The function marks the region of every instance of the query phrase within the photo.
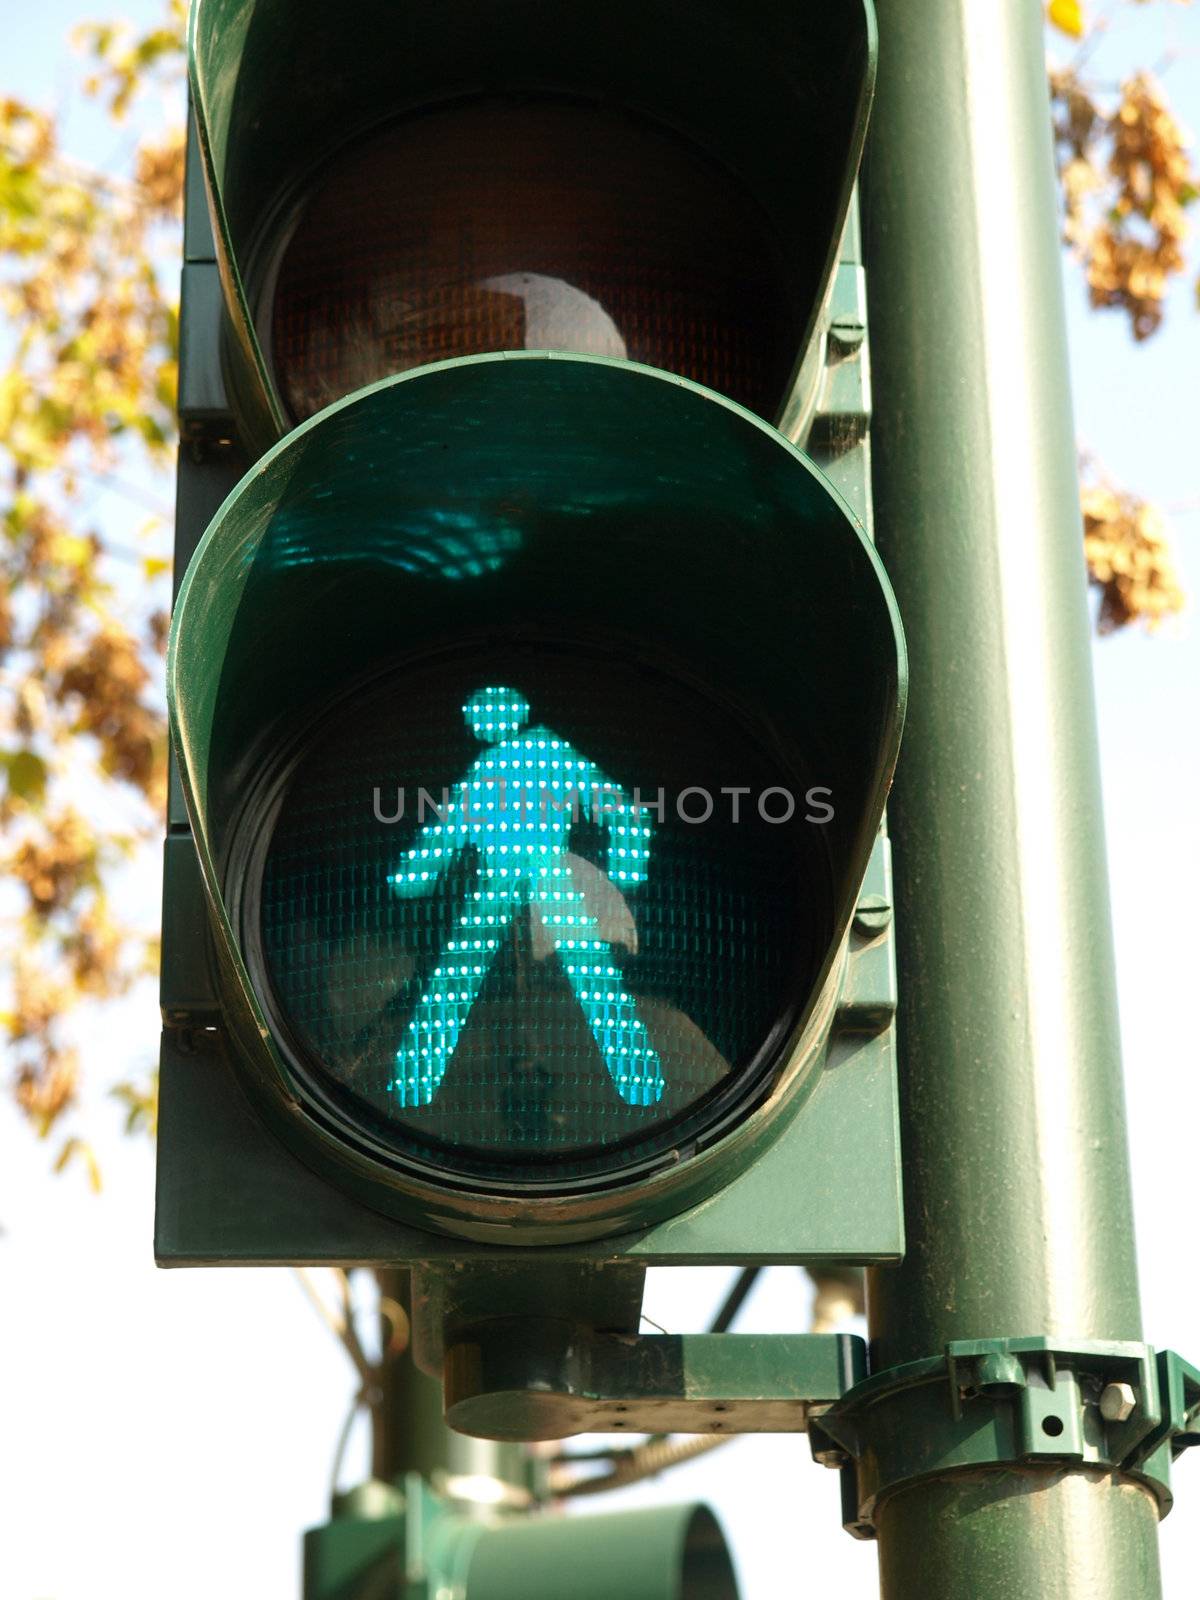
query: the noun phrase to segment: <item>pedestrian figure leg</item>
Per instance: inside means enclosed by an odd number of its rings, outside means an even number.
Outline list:
[[[583,896],[575,888],[568,867],[556,865],[542,869],[537,888],[539,914],[551,934],[564,969],[590,1027],[618,1094],[628,1104],[647,1107],[660,1101],[664,1087],[660,1061],[636,1009],[636,1002],[625,988],[609,943],[601,937],[598,920],[589,912]]]
[[[499,885],[489,879],[473,893],[416,1008],[404,1040],[396,1056],[396,1076],[392,1085],[402,1107],[428,1105],[439,1089],[460,1034],[516,908],[512,885]]]

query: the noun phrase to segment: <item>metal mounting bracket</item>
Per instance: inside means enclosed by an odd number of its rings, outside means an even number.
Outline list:
[[[843,1524],[857,1538],[873,1538],[876,1510],[888,1495],[915,1482],[990,1467],[1103,1469],[1144,1484],[1165,1516],[1171,1508],[1170,1464],[1186,1448],[1200,1442],[1200,1372],[1174,1353],[1133,1342],[1051,1340],[1035,1337],[950,1342],[942,1354],[868,1375],[865,1341],[846,1335],[759,1334],[648,1335],[599,1330],[574,1321],[520,1314],[484,1317],[446,1332],[443,1371],[446,1421],[460,1432],[498,1440],[547,1440],[593,1431],[714,1434],[808,1431],[815,1461],[842,1470]]]
[[[866,1375],[865,1341],[846,1335],[784,1334],[623,1335],[590,1330],[569,1322],[523,1316],[489,1319],[447,1341],[443,1373],[447,1422],[458,1431],[503,1441],[555,1439],[590,1431],[724,1433],[805,1431],[811,1413],[826,1410]]]
[[[855,1537],[873,1538],[876,1508],[887,1495],[916,1481],[989,1466],[1073,1465],[1106,1468],[1140,1481],[1155,1495],[1162,1516],[1171,1509],[1170,1462],[1187,1447],[1200,1441],[1200,1373],[1169,1350],[1156,1355],[1150,1345],[1086,1340],[1072,1345],[1039,1337],[951,1342],[943,1355],[890,1368],[868,1377],[820,1416],[810,1414],[810,1443],[816,1460],[842,1469],[844,1525]]]

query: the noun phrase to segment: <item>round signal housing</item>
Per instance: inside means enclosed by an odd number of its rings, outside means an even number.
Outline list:
[[[338,152],[310,183],[259,290],[260,326],[281,396],[297,422],[369,382],[441,359],[505,350],[552,350],[630,359],[682,374],[770,417],[781,404],[803,331],[789,284],[783,242],[747,189],[716,161],[673,130],[608,105],[556,99],[494,98],[414,114]]]
[[[762,1095],[817,975],[833,929],[832,881],[822,831],[830,810],[718,697],[632,655],[517,637],[440,655],[390,672],[344,697],[308,730],[244,823],[255,843],[244,874],[243,940],[276,1035],[315,1102],[401,1165],[482,1191],[559,1194],[628,1181],[705,1146]]]
[[[815,466],[757,417],[681,378],[622,360],[515,352],[426,365],[329,406],[270,451],[221,507],[188,569],[174,616],[167,678],[172,729],[219,956],[223,1039],[260,1114],[301,1158],[378,1209],[459,1235],[532,1245],[617,1234],[679,1212],[725,1183],[804,1112],[835,1003],[844,939],[878,826],[899,736],[904,682],[902,638],[889,588],[859,524]]]

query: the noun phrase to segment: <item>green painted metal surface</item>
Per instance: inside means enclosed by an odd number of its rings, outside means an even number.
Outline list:
[[[978,1473],[967,1479],[941,1479],[895,1495],[882,1507],[878,1527],[881,1590],[884,1600],[923,1600],[953,1596],[958,1600],[1094,1600],[1119,1596],[1131,1600],[1159,1593],[1156,1510],[1152,1498],[1139,1486],[1113,1479],[1110,1473],[1080,1470],[1037,1472],[1006,1469]]]
[[[859,241],[853,213],[835,247],[861,140],[873,69],[873,22],[868,7],[853,1],[816,16],[766,4],[738,19],[737,50],[768,50],[783,109],[754,105],[748,75],[723,74],[719,93],[676,83],[654,68],[660,46],[679,62],[678,6],[639,7],[635,28],[643,47],[607,76],[643,114],[660,115],[736,169],[793,240],[798,277],[818,299],[835,258],[828,299],[781,426],[808,449],[870,533],[865,432],[870,405]],[[191,1028],[230,1018],[231,969],[214,961],[194,916],[199,875],[179,785],[175,785],[169,858],[172,936],[163,953],[163,1008],[175,1037],[165,1037],[156,1251],[163,1262],[289,1260],[499,1259],[514,1230],[505,1222],[458,1218],[467,1239],[452,1243],[367,1208],[378,1194],[329,1167],[323,1183],[258,1128],[244,1105],[245,1055],[261,1051],[262,1039],[243,1010],[240,1036],[194,1037]],[[621,1233],[588,1244],[575,1226],[556,1224],[557,1248],[601,1258],[672,1262],[760,1259],[894,1259],[902,1249],[894,1076],[894,962],[890,927],[856,922],[849,934],[827,1048],[808,1072],[803,1118],[779,1119],[772,1142],[758,1142],[757,1129],[715,1201],[705,1176],[692,1203],[646,1228],[632,1209],[612,1223]],[[218,0],[205,0],[194,13],[196,86],[210,182],[223,208],[215,246],[202,209],[201,158],[189,164],[188,259],[207,268],[253,265],[257,230],[274,227],[328,149],[409,105],[409,89],[431,66],[441,72],[445,40],[462,22],[425,5],[390,9],[380,26],[416,30],[430,47],[379,73],[375,54],[363,61],[358,32],[349,27],[332,51],[314,46],[324,19],[305,32],[268,3],[225,12]],[[483,69],[489,91],[534,60],[552,65],[580,23],[534,2],[477,10],[478,36],[450,65],[463,84]],[[212,412],[218,327],[207,294],[186,304],[189,348],[198,353],[187,482],[181,481],[180,572],[195,546],[199,489],[210,499],[231,421]],[[755,141],[754,129],[787,117],[789,130],[820,123],[822,170],[799,175],[772,137]],[[305,84],[321,82],[319,115],[277,92],[286,65],[320,55],[319,70],[300,73]],[[571,47],[564,77],[540,86],[557,94],[596,67]],[[886,892],[886,840],[879,839],[871,864],[871,893]],[[274,1083],[275,1127],[293,1118],[286,1082]],[[226,353],[225,381],[242,382],[253,365]],[[259,686],[248,671],[243,702],[257,708]],[[362,103],[349,104],[361,69],[368,86]],[[688,34],[681,48],[705,54],[710,44]],[[792,201],[802,187],[807,198],[803,220]],[[229,784],[234,804],[240,799],[240,776]],[[496,46],[501,21],[510,35]]]
[[[533,1519],[484,1532],[474,1550],[467,1576],[467,1600],[560,1600],[565,1593],[578,1600],[737,1600],[737,1588],[730,1556],[716,1520],[704,1506],[688,1505],[575,1518]]]
[[[262,449],[288,425],[255,327],[262,282],[269,274],[272,242],[291,222],[297,201],[329,155],[359,135],[405,114],[488,95],[543,95],[604,102],[651,118],[693,141],[737,176],[771,219],[794,273],[791,291],[799,306],[797,364],[813,333],[835,255],[861,150],[874,70],[874,20],[867,0],[800,8],[781,0],[745,0],[734,9],[718,0],[614,0],[601,14],[564,8],[557,0],[482,0],[463,8],[431,0],[368,0],[343,13],[309,0],[194,0],[189,29],[191,82],[233,340],[227,368],[232,396],[248,436]],[[795,160],[795,151],[820,149],[821,160]]]
[[[1200,1370],[1173,1351],[1163,1350],[1157,1355],[1157,1372],[1161,1411],[1160,1421],[1140,1447],[1137,1454],[1143,1471],[1169,1484],[1169,1466],[1179,1455],[1200,1445]]]
[[[442,1385],[414,1365],[412,1344],[382,1364],[382,1393],[373,1407],[373,1477],[353,1490],[334,1495],[331,1521],[306,1533],[304,1545],[304,1600],[504,1600],[557,1600],[564,1592],[607,1600],[616,1595],[642,1596],[646,1600],[738,1600],[729,1554],[719,1526],[705,1506],[687,1504],[601,1517],[564,1518],[540,1502],[538,1463],[514,1444],[471,1438],[450,1429],[443,1417]],[[422,1288],[403,1270],[378,1275],[392,1317],[419,1316]],[[385,1318],[383,1339],[392,1338],[397,1324]]]
[[[166,900],[170,926],[163,954],[161,1003],[169,1028],[163,1047],[156,1254],[164,1264],[301,1260],[312,1262],[440,1258],[457,1249],[467,1259],[487,1261],[503,1254],[503,1229],[480,1227],[472,1244],[455,1244],[384,1218],[309,1171],[257,1125],[231,1072],[237,1053],[225,1036],[193,1033],[220,1018],[222,1004],[199,867],[180,787],[173,781]],[[854,917],[823,1071],[814,1077],[800,1116],[718,1194],[665,1221],[606,1243],[574,1247],[593,1258],[623,1254],[652,1263],[737,1262],[743,1259],[800,1261],[896,1259],[902,1248],[894,1070],[895,948],[889,919]],[[853,215],[845,235],[828,315],[830,329],[814,348],[820,359],[787,424],[869,531],[871,522],[866,432],[870,401],[860,247]],[[227,449],[204,444],[204,437],[181,458],[176,564],[180,578],[206,526],[240,476]],[[880,837],[859,897],[891,899],[886,839]],[[215,344],[217,330],[210,320],[194,337]]]
[[[897,866],[902,1110],[908,1250],[903,1266],[871,1277],[870,1314],[875,1369],[925,1357],[956,1339],[989,1339],[1005,1328],[1057,1340],[1141,1338],[1089,665],[1089,645],[1040,8],[1032,3],[985,7],[959,0],[926,9],[886,0],[879,6],[881,67],[864,197],[876,404],[873,450],[879,546],[895,583],[914,658],[913,711],[890,811]],[[1019,1595],[1149,1600],[1158,1593],[1153,1501],[1144,1489],[1080,1471],[1046,1468],[922,1484],[890,1499],[877,1526],[886,1600],[995,1600]]]
[[[372,1478],[390,1485],[413,1473],[432,1486],[462,1485],[484,1499],[490,1489],[501,1499],[505,1486],[520,1492],[530,1490],[532,1461],[518,1446],[469,1437],[446,1426],[442,1383],[416,1365],[413,1334],[414,1294],[410,1273],[406,1269],[384,1268],[375,1272],[382,1300],[381,1337],[385,1350],[405,1334],[398,1322],[396,1307],[409,1322],[406,1346],[379,1364],[379,1400],[372,1412]]]
[[[737,1600],[737,1587],[727,1546],[718,1524],[706,1506],[691,1504],[577,1518],[546,1514],[471,1513],[450,1497],[436,1494],[414,1473],[395,1486],[372,1484],[343,1498],[331,1523],[307,1533],[305,1541],[304,1600],[474,1600],[559,1600],[567,1593],[580,1600]]]
[[[177,604],[168,669],[172,724],[189,814],[214,915],[226,1014],[261,1100],[285,1135],[299,1127],[302,1090],[289,1071],[246,965],[236,896],[247,875],[244,841],[261,831],[250,805],[267,756],[307,727],[314,704],[372,673],[464,636],[497,632],[595,642],[598,648],[660,652],[719,695],[752,707],[784,760],[826,773],[839,805],[822,835],[832,881],[832,916],[820,969],[792,1035],[793,1111],[815,1084],[801,1069],[826,1035],[838,1003],[837,965],[875,833],[897,746],[904,696],[903,645],[887,585],[860,525],[807,459],[747,412],[681,380],[622,362],[521,355],[465,359],[389,381],[331,409],[293,433],[255,468],[218,514],[191,565]],[[783,1121],[774,1104],[747,1117],[733,1135],[661,1176],[656,1197],[642,1188],[580,1204],[522,1199],[494,1217],[513,1244],[535,1236],[530,1223],[569,1224],[576,1239],[682,1210],[718,1182],[715,1163],[737,1160],[727,1180]],[[333,1137],[312,1117],[299,1130],[304,1149],[327,1158],[373,1202],[400,1208],[485,1237],[489,1208],[423,1182],[380,1182],[380,1150],[366,1137]],[[860,930],[852,957],[865,995],[889,977],[873,946],[877,930]],[[891,998],[871,1017],[848,991],[843,1022],[868,1034],[886,1024]]]
[[[598,1333],[569,1320],[569,1309],[555,1305],[555,1317],[493,1317],[448,1338],[444,1374],[447,1418],[455,1428],[493,1439],[554,1439],[586,1432],[625,1430],[656,1433],[799,1432],[806,1430],[810,1411],[834,1404],[865,1374],[865,1345],[855,1337],[829,1334],[711,1334],[682,1336]]]
[[[903,1273],[877,1281],[881,1353],[889,1362],[926,1354],[950,1337],[986,1337],[1005,1327],[1068,1337],[1140,1337],[1089,652],[1088,623],[1041,44],[1033,5],[1006,7],[985,27],[968,5],[940,7],[931,33],[898,4],[881,8],[889,46],[870,170],[868,257],[877,300],[872,349],[878,405],[873,442],[879,540],[911,632],[915,633],[913,715],[891,809],[897,849],[910,1218],[922,1222]]]
[[[1170,1461],[1197,1440],[1192,1406],[1200,1412],[1200,1395],[1177,1356],[1135,1342],[1089,1341],[1071,1344],[1039,1338],[950,1341],[944,1355],[883,1369],[858,1384],[820,1416],[812,1433],[813,1453],[828,1461],[830,1444],[840,1447],[847,1529],[859,1537],[872,1537],[888,1498],[918,1483],[990,1469],[1101,1468],[1148,1488],[1164,1516],[1172,1507]]]
[[[466,1239],[412,1227],[363,1203],[292,1155],[253,1112],[238,1078],[227,1041],[218,1033],[170,1029],[163,1035],[155,1229],[155,1258],[164,1266],[451,1261],[494,1263],[514,1256],[495,1224]],[[717,1192],[674,1217],[614,1237],[541,1247],[558,1260],[633,1261],[658,1266],[854,1260],[858,1264],[897,1259],[903,1249],[890,1029],[877,1034],[849,1033],[832,1038],[828,1059],[803,1107],[761,1155]]]

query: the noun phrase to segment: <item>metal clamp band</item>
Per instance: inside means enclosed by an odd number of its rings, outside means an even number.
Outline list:
[[[810,1413],[810,1441],[816,1460],[842,1469],[844,1524],[855,1537],[873,1538],[876,1508],[888,1494],[917,1481],[990,1466],[1072,1465],[1112,1469],[1144,1483],[1157,1498],[1161,1516],[1171,1508],[1170,1463],[1185,1447],[1200,1442],[1200,1373],[1169,1350],[1156,1356],[1149,1345],[1091,1340],[1071,1344],[1040,1338],[952,1341],[943,1355],[886,1369],[859,1383],[820,1415]]]

